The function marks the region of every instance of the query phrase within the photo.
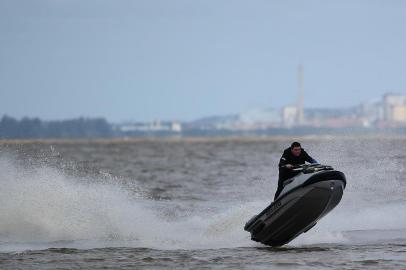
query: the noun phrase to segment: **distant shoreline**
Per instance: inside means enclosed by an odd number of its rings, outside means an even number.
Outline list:
[[[334,140],[354,140],[362,138],[368,140],[394,140],[392,139],[401,140],[406,140],[406,134],[367,134],[345,135],[339,134],[341,135],[305,135],[291,136],[293,135],[285,136],[243,136],[201,137],[129,137],[107,138],[95,138],[65,139],[67,138],[59,139],[0,139],[0,145],[15,144],[31,144],[35,143],[42,144],[86,144],[90,143],[103,144],[126,143],[149,142],[186,142],[190,143],[197,142],[222,142],[226,141],[237,142],[255,142],[259,141],[268,142],[291,141],[297,140],[300,141],[310,141],[321,140],[325,141]]]

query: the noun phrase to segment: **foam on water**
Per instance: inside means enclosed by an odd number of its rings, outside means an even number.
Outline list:
[[[125,246],[144,247],[161,249],[234,247],[243,244],[250,244],[249,236],[241,232],[242,221],[246,218],[247,212],[241,205],[218,214],[203,213],[173,221],[168,221],[163,213],[164,209],[157,207],[160,203],[128,192],[122,187],[109,183],[97,183],[83,179],[71,177],[46,166],[28,169],[17,166],[12,159],[1,157],[0,162],[1,177],[0,205],[0,249],[5,250],[19,248],[41,248],[61,245],[92,247]]]
[[[216,206],[218,210],[214,212],[210,210],[204,211],[217,202],[203,202],[199,207],[202,211],[177,218],[165,218],[165,212],[171,205],[176,206],[177,201],[159,202],[146,198],[140,194],[135,194],[112,182],[92,181],[78,177],[68,176],[53,168],[42,166],[28,168],[18,165],[14,159],[3,155],[0,159],[0,250],[39,249],[62,246],[85,248],[96,247],[128,246],[161,249],[188,249],[256,246],[260,245],[252,242],[248,233],[243,230],[244,223],[254,214],[266,207],[268,202],[258,201],[247,203],[236,201],[229,205]],[[310,231],[293,241],[291,245],[304,245],[324,243],[351,243],[356,237],[351,232],[355,230],[375,233],[366,233],[363,242],[382,240],[382,232],[378,235],[377,231],[392,231],[391,238],[401,238],[403,233],[396,233],[406,228],[406,203],[403,197],[405,189],[394,177],[385,182],[373,182],[374,186],[370,185],[374,171],[372,167],[364,170],[364,174],[353,171],[349,168],[345,168],[358,178],[352,182],[350,178],[341,204]],[[382,189],[386,195],[392,192],[395,196],[376,198]]]

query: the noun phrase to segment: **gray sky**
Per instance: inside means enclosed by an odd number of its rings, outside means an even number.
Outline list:
[[[111,121],[167,119],[190,120],[209,115],[236,113],[259,107],[279,107],[296,102],[297,92],[297,69],[299,64],[304,65],[305,107],[334,107],[349,106],[378,97],[388,91],[406,94],[406,1],[299,1],[291,1],[151,0],[111,1],[101,0],[0,0],[0,115],[40,117],[44,119],[59,119],[83,116],[102,116]]]

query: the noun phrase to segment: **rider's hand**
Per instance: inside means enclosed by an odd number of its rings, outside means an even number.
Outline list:
[[[293,165],[289,164],[288,164],[284,166],[287,168],[290,169],[294,168],[293,167]]]

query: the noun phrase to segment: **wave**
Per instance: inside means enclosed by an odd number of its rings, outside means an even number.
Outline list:
[[[127,246],[163,249],[184,248],[211,248],[250,244],[249,237],[241,232],[241,225],[247,214],[243,207],[235,207],[222,213],[201,212],[197,215],[188,216],[179,218],[167,217],[167,209],[172,209],[176,203],[170,201],[164,202],[151,200],[140,194],[136,194],[111,181],[105,182],[66,175],[55,169],[45,166],[33,168],[27,168],[16,165],[16,161],[11,158],[2,156],[0,160],[0,184],[0,249],[5,250],[16,248],[22,249],[51,247],[65,245],[72,247],[94,247]]]
[[[108,180],[79,177],[67,175],[59,170],[46,166],[23,166],[12,157],[2,154],[0,158],[0,217],[0,250],[5,251],[59,247],[89,248],[112,247],[138,247],[160,249],[210,249],[244,247],[256,247],[261,245],[251,241],[249,233],[243,230],[244,223],[254,214],[266,207],[265,201],[240,202],[240,201],[219,205],[214,202],[199,202],[198,211],[192,209],[186,214],[181,206],[182,202],[172,201],[158,201],[150,199],[141,191],[130,190],[112,179]],[[359,231],[365,231],[362,238],[364,242],[381,240],[386,237],[390,239],[401,238],[402,229],[406,228],[406,202],[399,197],[373,200],[381,187],[387,192],[395,191],[399,194],[399,186],[394,184],[391,188],[383,183],[375,183],[374,191],[364,189],[367,179],[360,179],[358,183],[350,183],[340,205],[331,213],[321,220],[317,226],[291,243],[292,246],[311,245],[325,243],[352,244],[360,240],[353,235],[360,235]],[[391,231],[390,238],[388,233],[379,233],[379,238],[377,232]]]

